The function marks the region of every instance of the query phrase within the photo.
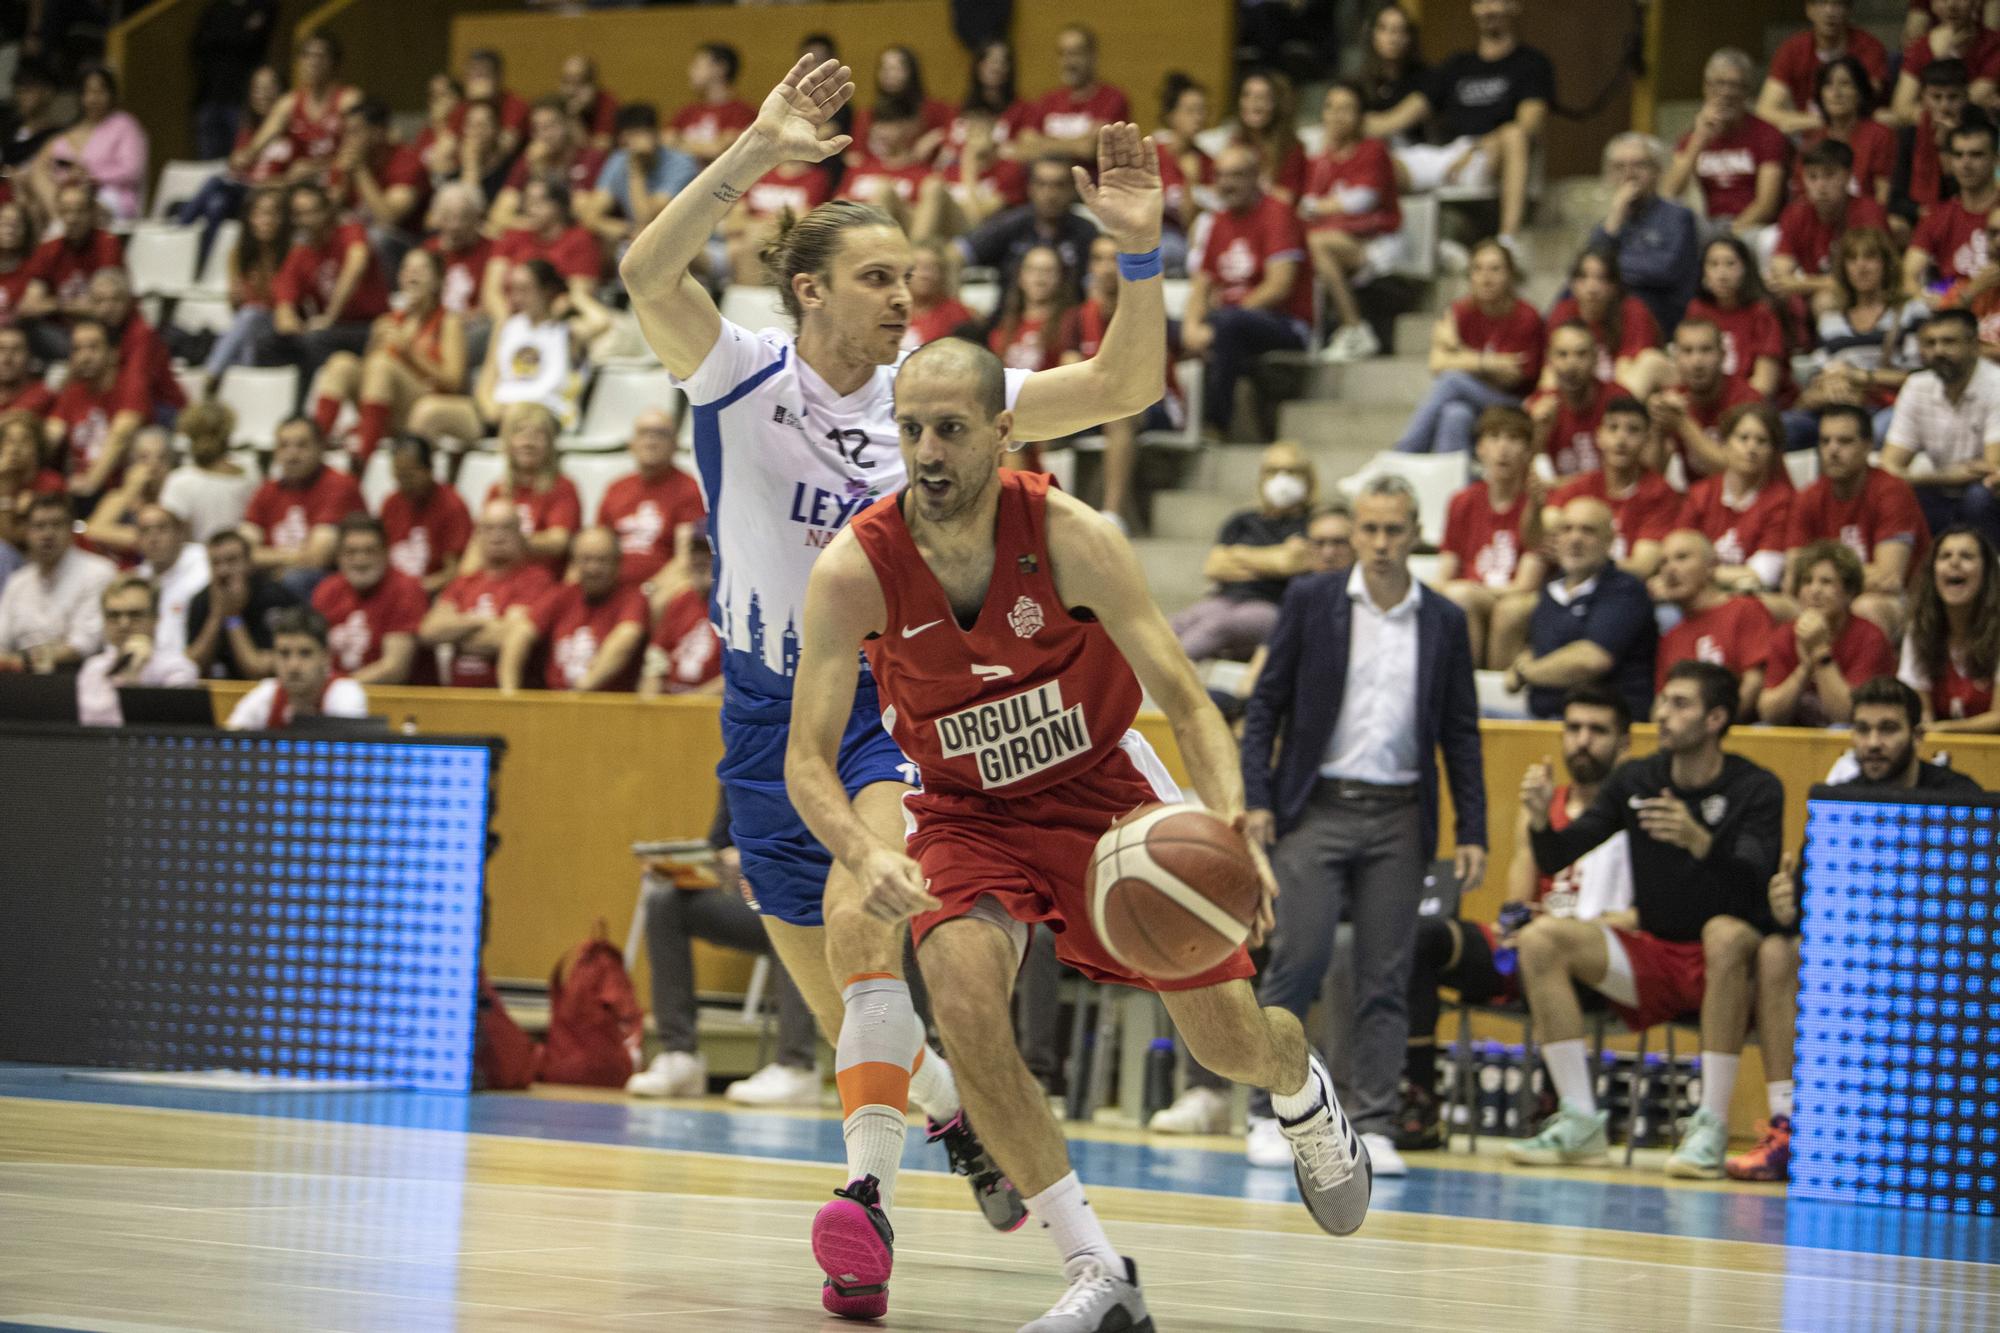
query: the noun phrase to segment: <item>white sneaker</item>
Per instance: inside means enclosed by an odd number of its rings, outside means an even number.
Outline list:
[[[1344,364],[1354,359],[1346,336],[1347,330],[1344,326],[1330,335],[1317,354],[1319,364],[1328,365]]]
[[[773,1063],[767,1065],[748,1078],[730,1083],[725,1090],[725,1097],[735,1103],[759,1106],[798,1106],[815,1107],[820,1103],[821,1083],[816,1069],[804,1069]]]
[[[1293,1168],[1294,1158],[1290,1144],[1284,1135],[1278,1120],[1274,1118],[1252,1118],[1246,1137],[1246,1157],[1251,1166],[1264,1168],[1287,1170]]]
[[[706,1092],[707,1074],[705,1059],[701,1055],[682,1052],[661,1052],[646,1069],[631,1076],[626,1082],[625,1091],[634,1096],[673,1098],[704,1096]]]
[[[1336,336],[1346,350],[1347,357],[1351,360],[1366,360],[1377,356],[1382,350],[1380,342],[1372,327],[1364,322],[1341,327]]]
[[[1155,1113],[1148,1124],[1153,1133],[1174,1135],[1221,1134],[1228,1132],[1229,1108],[1227,1100],[1217,1089],[1195,1085],[1184,1090],[1172,1105]]]
[[[1407,1164],[1389,1136],[1377,1133],[1365,1133],[1360,1136],[1371,1160],[1374,1177],[1382,1178],[1407,1176],[1408,1171]]]

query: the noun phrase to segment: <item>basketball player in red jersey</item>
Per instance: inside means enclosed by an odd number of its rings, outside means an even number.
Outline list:
[[[1117,820],[1143,805],[1181,796],[1133,724],[1144,684],[1169,715],[1199,795],[1214,814],[1242,825],[1243,795],[1235,742],[1154,603],[1132,550],[1108,521],[1037,476],[999,469],[1012,440],[1001,362],[983,347],[947,338],[914,352],[896,377],[895,415],[910,485],[854,518],[812,568],[785,769],[791,800],[808,826],[865,890],[867,911],[884,921],[911,919],[937,1022],[968,1107],[994,1156],[1060,1249],[1070,1287],[1061,1302],[1022,1333],[1076,1333],[1151,1328],[1133,1265],[1111,1247],[1068,1163],[1063,1137],[1009,1035],[1010,992],[1033,921],[1055,926],[1058,956],[1090,978],[1157,991],[1197,1059],[1225,1076],[1270,1089],[1295,1153],[1297,1181],[1314,1220],[1335,1235],[1354,1231],[1367,1214],[1372,1170],[1295,1018],[1256,1006],[1244,949],[1210,972],[1176,983],[1132,975],[1091,932],[1085,872],[1098,839]],[[866,654],[880,690],[885,725],[922,774],[922,790],[907,797],[908,849],[878,835],[857,814],[839,778],[838,757],[860,649]],[[887,1282],[892,1238],[885,1220],[873,1229],[879,1248],[853,1256],[857,1276]],[[1252,840],[1266,892],[1256,933],[1268,928],[1276,882]]]

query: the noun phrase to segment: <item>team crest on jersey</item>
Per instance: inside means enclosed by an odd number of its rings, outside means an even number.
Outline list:
[[[1044,614],[1038,603],[1026,595],[1021,595],[1008,614],[1008,622],[1018,636],[1025,639],[1033,637],[1045,624]]]
[[[1705,824],[1716,825],[1725,817],[1728,807],[1728,799],[1726,795],[1718,793],[1704,798],[1701,803],[1701,814]]]

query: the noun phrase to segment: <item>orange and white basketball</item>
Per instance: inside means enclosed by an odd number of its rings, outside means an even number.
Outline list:
[[[1096,846],[1088,884],[1092,926],[1113,956],[1137,974],[1159,981],[1182,980],[1208,971],[1222,964],[1247,938],[1258,908],[1262,890],[1256,866],[1241,835],[1229,824],[1198,805],[1164,804],[1143,807],[1107,830]]]

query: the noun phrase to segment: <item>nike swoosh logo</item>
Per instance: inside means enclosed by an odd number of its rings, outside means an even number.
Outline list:
[[[913,637],[938,624],[943,623],[941,618],[913,627],[906,626],[902,630],[902,637],[906,639]]]

